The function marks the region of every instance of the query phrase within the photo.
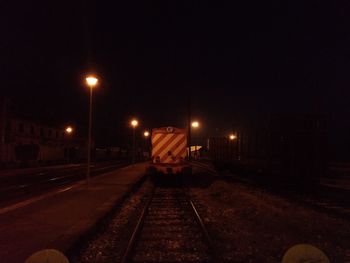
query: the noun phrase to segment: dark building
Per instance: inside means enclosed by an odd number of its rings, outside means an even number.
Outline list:
[[[10,112],[8,108],[8,103],[4,98],[1,102],[0,133],[1,142],[0,143],[0,162],[2,165],[11,164],[17,164],[26,163],[30,164],[43,163],[55,163],[67,161],[70,156],[71,159],[80,159],[84,158],[86,150],[86,142],[83,138],[78,138],[73,134],[75,133],[69,134],[65,132],[65,127],[58,128],[49,126],[32,121],[14,117]]]

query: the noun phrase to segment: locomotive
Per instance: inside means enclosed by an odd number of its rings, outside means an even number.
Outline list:
[[[191,165],[186,161],[187,151],[187,136],[186,129],[177,128],[173,127],[161,127],[152,129],[152,133],[151,140],[152,148],[151,161],[148,167],[148,171],[152,174],[187,174],[192,172]]]
[[[209,154],[216,167],[220,169],[226,168],[237,171],[243,171],[256,176],[270,177],[275,180],[302,183],[315,183],[325,174],[327,165],[326,151],[327,147],[327,137],[325,121],[322,116],[310,115],[278,115],[274,116],[267,121],[259,124],[241,125],[236,131],[236,135],[233,139],[222,137],[213,137],[208,139]]]

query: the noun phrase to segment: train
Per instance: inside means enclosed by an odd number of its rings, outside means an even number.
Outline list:
[[[156,128],[152,129],[151,140],[152,151],[151,152],[151,159],[147,169],[150,174],[162,174],[167,175],[188,174],[192,173],[192,169],[187,159],[187,134],[186,129],[178,128],[169,126],[165,127]]]
[[[243,172],[244,174],[266,179],[269,177],[275,180],[308,184],[318,182],[320,178],[325,174],[327,167],[327,130],[325,118],[320,115],[304,115],[306,114],[290,115],[281,114],[270,117],[267,121],[260,121],[259,124],[252,123],[239,125],[235,132],[235,136],[230,137],[212,137],[208,139],[208,149],[210,157],[217,169],[228,169],[238,173]]]

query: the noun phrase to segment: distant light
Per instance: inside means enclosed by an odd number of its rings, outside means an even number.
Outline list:
[[[149,136],[149,132],[147,131],[145,131],[144,134],[145,137],[148,137]]]
[[[95,77],[93,76],[90,76],[86,77],[86,82],[89,87],[92,88],[97,85],[98,81],[99,80]]]
[[[135,129],[136,126],[138,126],[138,121],[135,119],[134,118],[131,122],[131,127],[132,125]]]
[[[191,126],[192,124],[192,127],[197,128],[199,127],[199,122],[197,121],[193,121],[195,122],[192,122]]]
[[[69,134],[73,132],[73,128],[70,126],[69,126],[64,130],[67,131],[65,132]]]
[[[238,137],[234,134],[231,134],[229,137],[230,140],[233,140],[237,138]]]

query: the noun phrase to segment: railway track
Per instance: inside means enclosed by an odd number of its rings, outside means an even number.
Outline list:
[[[9,179],[5,178],[1,178],[0,187],[0,206],[5,206],[15,202],[41,194],[45,193],[59,187],[65,186],[85,178],[86,166],[75,166],[54,170],[45,170],[42,172],[38,169],[35,173],[24,175],[13,175],[18,179],[15,181],[10,177]],[[106,172],[111,171],[125,166],[129,163],[123,162],[105,165],[101,164],[92,167],[91,172],[91,176],[96,176]]]
[[[211,239],[195,206],[187,194],[186,189],[178,187],[164,187],[154,186],[152,193],[146,203],[135,227],[122,260],[123,263],[130,262],[221,262],[216,253]]]

